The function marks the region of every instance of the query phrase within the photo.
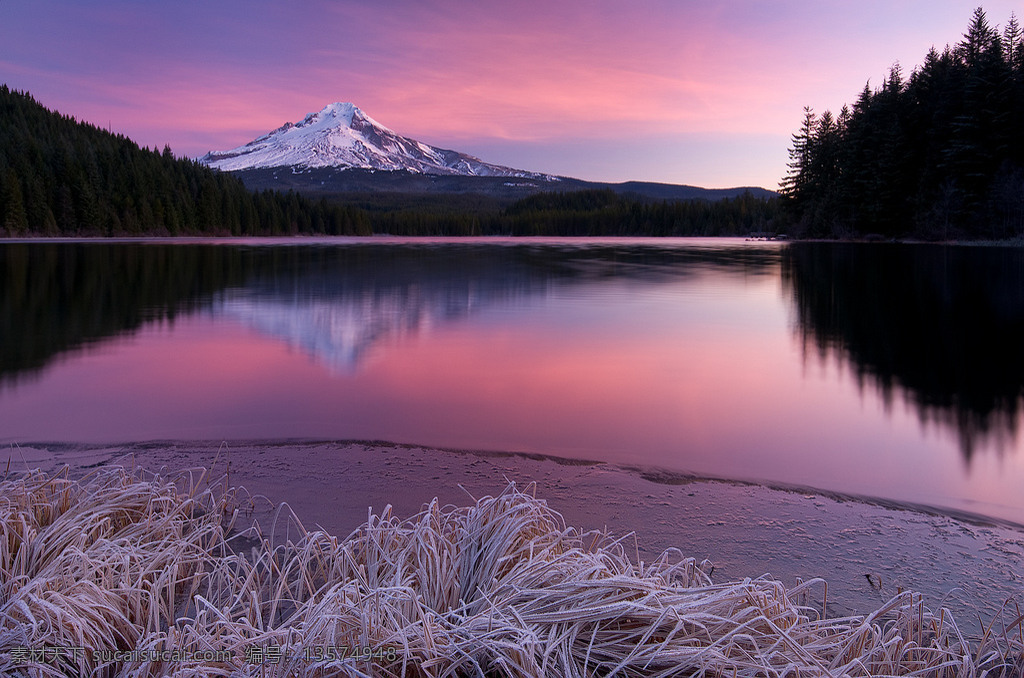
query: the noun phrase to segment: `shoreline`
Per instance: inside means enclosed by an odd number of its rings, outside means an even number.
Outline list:
[[[1018,674],[1024,663],[1021,618],[1006,608],[992,618],[996,633],[966,634],[946,607],[934,611],[920,594],[902,590],[863,614],[839,615],[813,598],[816,590],[828,596],[828,581],[818,578],[790,585],[769,576],[713,581],[713,565],[671,549],[647,565],[631,556],[629,541],[604,532],[575,530],[544,501],[514,487],[455,506],[432,502],[413,517],[378,511],[344,540],[304,528],[282,542],[257,534],[234,544],[234,527],[249,497],[205,475],[165,475],[100,463],[80,479],[41,471],[3,478],[3,560],[14,575],[3,610],[6,641],[0,644],[0,673],[163,675],[177,671],[242,675],[275,675],[401,675],[438,672],[455,675],[584,675],[622,672],[631,676],[703,673],[740,676],[806,675]]]
[[[412,450],[431,450],[442,453],[490,458],[515,458],[536,462],[552,462],[560,466],[573,467],[601,466],[616,471],[637,476],[652,483],[663,485],[686,485],[692,483],[719,483],[727,485],[757,487],[769,490],[804,495],[815,495],[841,503],[850,502],[874,506],[893,511],[904,511],[955,520],[979,527],[999,527],[1024,532],[1024,523],[1007,518],[946,506],[866,495],[765,479],[743,478],[697,474],[668,468],[568,457],[532,452],[463,448],[398,442],[385,440],[297,438],[274,439],[203,440],[199,439],[163,439],[109,443],[81,443],[62,441],[37,441],[24,443],[24,449],[42,448],[62,454],[122,448],[126,450],[139,450],[188,447],[207,449],[214,447],[227,449],[240,447],[293,448],[327,445],[343,447],[358,446]],[[21,444],[15,443],[13,450],[23,449]]]
[[[920,507],[800,488],[693,476],[527,453],[445,449],[374,441],[252,440],[244,441],[155,441],[115,444],[35,443],[11,448],[10,470],[18,472],[34,467],[49,473],[67,465],[73,478],[119,463],[166,475],[203,467],[230,486],[242,487],[254,498],[252,517],[268,535],[275,515],[291,513],[308,529],[319,528],[343,540],[366,520],[370,508],[378,514],[389,504],[395,516],[407,519],[436,497],[439,504],[461,506],[487,495],[495,497],[514,483],[561,514],[569,526],[606,531],[617,538],[627,538],[629,551],[638,561],[653,562],[667,549],[678,548],[684,555],[713,563],[713,580],[739,580],[768,575],[789,586],[818,577],[828,582],[829,613],[839,615],[859,614],[876,608],[902,589],[922,592],[929,607],[949,606],[969,634],[980,632],[978,617],[991,620],[1008,597],[1023,594],[1024,527],[992,521],[966,522],[964,517]]]
[[[516,235],[512,234],[464,235],[399,235],[388,233],[375,233],[368,235],[337,235],[302,233],[288,236],[272,235],[237,236],[212,234],[169,235],[54,235],[34,234],[13,236],[0,233],[0,243],[31,244],[51,243],[64,244],[104,242],[121,244],[158,243],[203,244],[212,241],[227,244],[248,244],[254,242],[262,244],[315,244],[326,241],[343,241],[355,243],[371,243],[405,241],[441,241],[455,243],[468,240],[525,242],[574,240],[600,242],[615,242],[621,240],[731,240],[754,243],[782,245],[792,243],[883,244],[967,247],[1001,247],[1024,248],[1024,237],[1018,236],[998,240],[972,238],[945,240],[923,240],[911,237],[874,237],[870,234],[853,237],[820,238],[774,237],[766,238],[740,234],[719,236],[697,235]]]

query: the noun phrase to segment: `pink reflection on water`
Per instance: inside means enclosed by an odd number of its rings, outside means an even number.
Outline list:
[[[289,353],[287,348],[237,327],[219,326],[205,318],[191,317],[167,326],[151,326],[131,336],[104,343],[100,348],[66,358],[47,368],[36,382],[19,387],[17,398],[3,404],[0,423],[7,439],[98,441],[231,436],[244,433],[258,421],[255,431],[263,433],[268,421],[281,421],[293,395],[287,386],[292,379],[306,380],[320,371],[305,357]]]
[[[172,325],[156,325],[54,363],[36,381],[0,394],[0,436],[5,441],[296,438],[377,439],[449,447],[533,452],[734,478],[758,479],[902,500],[946,505],[1024,521],[1019,489],[1024,480],[1019,451],[1001,468],[976,468],[966,477],[952,436],[925,435],[913,412],[898,406],[887,413],[882,401],[856,388],[852,376],[830,364],[804,364],[773,286],[760,283],[735,284],[726,300],[695,283],[651,289],[627,287],[581,309],[574,299],[557,294],[521,308],[494,309],[413,335],[388,339],[372,347],[358,369],[343,373],[329,368],[330,361],[241,324],[199,315],[179,320]]]

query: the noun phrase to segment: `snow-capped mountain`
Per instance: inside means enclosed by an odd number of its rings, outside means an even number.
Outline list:
[[[211,167],[226,171],[289,166],[311,168],[331,167],[382,170],[404,170],[416,173],[473,176],[524,177],[539,179],[555,179],[544,175],[487,163],[469,155],[428,145],[401,135],[373,120],[352,103],[332,103],[317,113],[311,113],[298,123],[289,123],[240,147],[226,151],[211,151],[198,160]]]

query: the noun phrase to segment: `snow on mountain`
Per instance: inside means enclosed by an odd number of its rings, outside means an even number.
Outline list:
[[[431,146],[398,134],[369,117],[352,103],[332,103],[317,113],[310,113],[300,123],[289,123],[240,147],[226,151],[211,151],[198,160],[210,167],[226,171],[287,166],[312,168],[339,167],[381,170],[404,170],[415,173],[480,176],[517,177],[552,180],[549,176],[487,163],[466,154]]]

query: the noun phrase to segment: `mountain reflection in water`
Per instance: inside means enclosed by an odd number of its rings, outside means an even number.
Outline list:
[[[353,371],[375,344],[418,334],[488,308],[514,306],[565,288],[614,278],[649,281],[675,280],[709,270],[766,275],[778,264],[776,251],[750,249],[742,258],[716,250],[612,247],[578,247],[480,246],[447,244],[421,247],[364,246],[353,249],[323,248],[290,251],[294,258],[271,267],[257,266],[244,288],[231,288],[215,296],[215,312],[241,321],[261,332],[279,338],[336,370]]]

